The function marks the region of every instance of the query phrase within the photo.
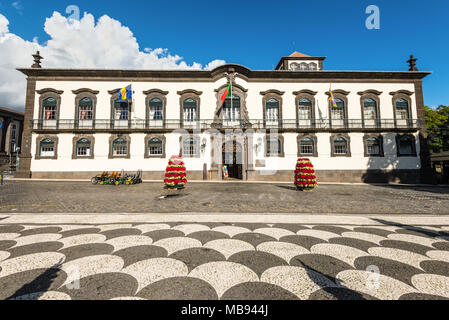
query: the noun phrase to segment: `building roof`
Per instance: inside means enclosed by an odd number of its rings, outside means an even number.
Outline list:
[[[24,117],[24,113],[22,112],[17,111],[9,108],[7,108],[0,106],[0,113],[7,113],[15,115],[23,118]]]
[[[308,55],[306,55],[302,53],[296,51],[289,56],[290,57],[301,57],[299,58],[304,57],[311,57]]]
[[[383,80],[403,80],[410,81],[422,79],[432,73],[423,71],[327,71],[309,71],[303,72],[299,71],[295,72],[279,70],[252,70],[246,67],[235,64],[227,64],[210,71],[200,70],[136,70],[90,69],[47,69],[19,68],[17,70],[30,77],[36,77],[36,80],[67,81],[82,81],[86,79],[102,81],[176,81],[180,80],[212,82],[217,80],[222,77],[225,72],[237,72],[241,78],[248,80],[267,81],[280,81],[303,82],[307,80],[337,81],[358,80],[376,81]]]

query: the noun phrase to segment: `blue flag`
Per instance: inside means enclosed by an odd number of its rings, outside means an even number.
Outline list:
[[[118,90],[118,101],[125,101],[132,100],[132,85],[130,85],[125,88],[122,88]]]

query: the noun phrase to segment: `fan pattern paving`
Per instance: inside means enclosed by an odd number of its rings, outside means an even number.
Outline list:
[[[78,225],[0,225],[0,299],[103,299],[151,299],[241,300],[254,299],[262,300],[293,299],[449,299],[449,227],[443,226],[434,227],[327,225],[216,223],[163,223],[158,224]],[[378,275],[371,272],[373,267],[379,271]],[[73,282],[79,278],[79,289]]]

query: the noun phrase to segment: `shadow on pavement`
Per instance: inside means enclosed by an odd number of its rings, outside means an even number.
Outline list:
[[[415,232],[418,234],[423,235],[429,237],[438,238],[443,237],[447,237],[449,236],[449,232],[445,232],[445,231],[440,232],[433,230],[415,226],[398,223],[393,222],[380,219],[372,218],[371,220],[375,221],[387,226],[393,226],[402,228],[409,231]]]
[[[33,281],[23,286],[18,290],[10,297],[5,300],[15,300],[21,297],[27,296],[26,297],[24,300],[39,300],[40,297],[49,290],[52,284],[57,277],[59,272],[61,272],[61,260],[60,262],[47,270]],[[28,295],[33,295],[29,297]]]

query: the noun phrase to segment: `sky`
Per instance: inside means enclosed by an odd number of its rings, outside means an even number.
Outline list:
[[[178,69],[212,69],[225,63],[237,63],[256,70],[274,69],[281,57],[290,55],[294,50],[313,56],[327,56],[324,66],[327,70],[381,70],[408,71],[407,61],[411,53],[418,58],[417,67],[422,71],[434,71],[424,81],[424,99],[427,106],[449,105],[449,9],[449,0],[360,0],[330,1],[283,0],[273,1],[262,0],[218,1],[214,0],[166,1],[117,1],[13,0],[0,0],[0,105],[24,110],[26,77],[14,69],[18,67],[30,67],[32,63],[31,53],[40,50],[45,59],[43,67],[81,68]],[[366,7],[376,5],[380,12],[380,29],[368,29]]]

